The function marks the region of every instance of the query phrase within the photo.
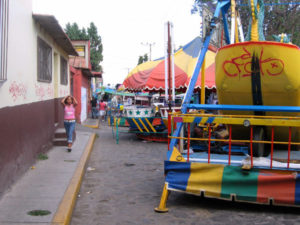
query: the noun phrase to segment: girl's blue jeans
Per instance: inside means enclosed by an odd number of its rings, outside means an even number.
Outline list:
[[[75,126],[76,122],[66,122],[65,120],[64,124],[65,130],[66,128],[67,139],[68,143],[72,143],[73,141],[73,133],[75,129]]]

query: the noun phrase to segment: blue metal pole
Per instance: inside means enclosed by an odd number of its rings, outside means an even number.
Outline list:
[[[225,12],[225,9],[222,9],[222,15],[224,26],[225,39],[227,44],[230,44],[230,39],[228,25],[226,18],[226,14],[227,10]]]
[[[243,111],[255,111],[274,112],[300,112],[300,107],[298,106],[275,106],[255,105],[224,105],[204,104],[190,104],[186,106],[189,109],[195,109],[202,110],[200,109],[209,110],[224,110]]]

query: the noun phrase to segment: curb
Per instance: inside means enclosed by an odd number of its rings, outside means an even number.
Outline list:
[[[98,129],[99,127],[99,125],[100,123],[98,119],[96,125],[83,125],[83,126],[95,129]]]
[[[52,220],[51,224],[54,225],[68,225],[70,222],[72,214],[76,201],[77,196],[80,189],[81,184],[85,171],[85,167],[86,163],[88,160],[93,148],[94,142],[96,138],[96,134],[94,132],[89,139],[88,143],[86,146],[82,156],[81,157],[77,167],[73,176],[67,188],[60,204]]]

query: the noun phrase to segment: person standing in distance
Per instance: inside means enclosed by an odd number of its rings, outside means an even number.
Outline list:
[[[105,113],[106,107],[106,105],[103,101],[102,99],[99,105],[100,107],[99,106],[100,110],[100,115],[103,122],[104,120]]]
[[[92,117],[93,119],[97,119],[98,116],[96,115],[98,114],[97,109],[97,100],[94,96],[90,102],[92,107]]]
[[[72,150],[73,137],[73,133],[75,129],[76,120],[75,119],[75,107],[76,107],[78,103],[76,99],[70,95],[68,95],[62,99],[61,103],[64,107],[64,126],[66,130],[68,146],[68,152],[71,152]]]

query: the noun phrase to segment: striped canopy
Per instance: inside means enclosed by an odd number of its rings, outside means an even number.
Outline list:
[[[128,74],[123,83],[126,90],[134,92],[141,91],[159,92],[163,92],[165,88],[165,61],[163,57],[153,61],[149,61],[144,63],[137,66]],[[184,91],[187,87],[193,74],[197,62],[197,58],[201,49],[202,43],[200,37],[196,37],[196,38],[175,52],[174,56],[175,74],[175,89],[178,91]],[[214,62],[216,51],[216,47],[210,46],[208,51],[206,55],[206,61],[205,66],[206,70],[205,87],[209,89],[215,88],[215,66]],[[195,89],[201,89],[201,76],[199,76],[196,84]]]

